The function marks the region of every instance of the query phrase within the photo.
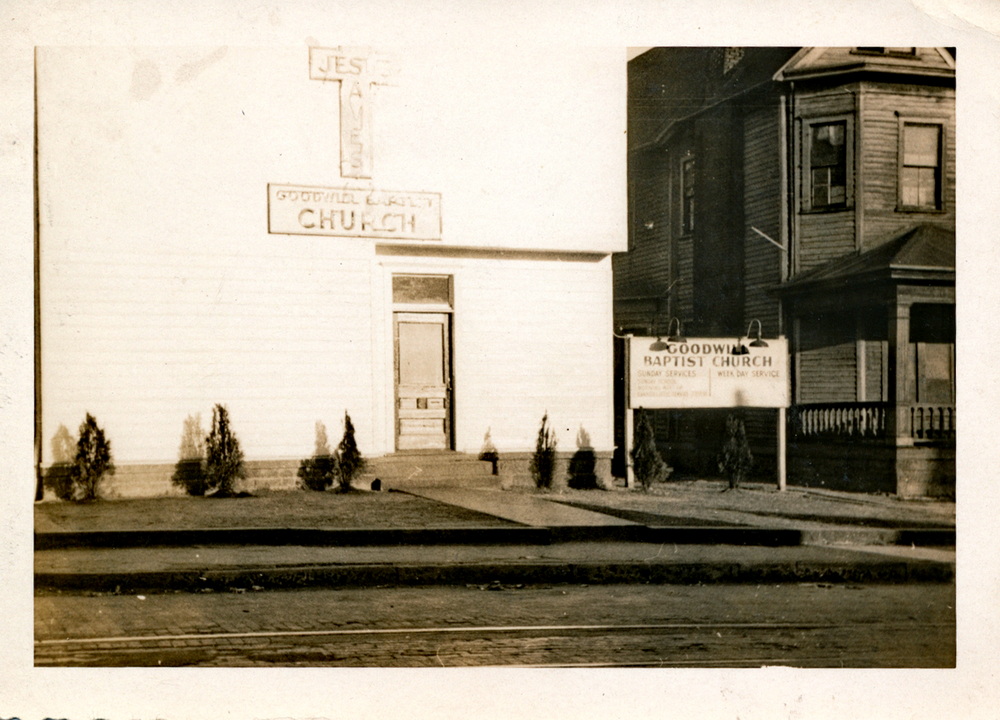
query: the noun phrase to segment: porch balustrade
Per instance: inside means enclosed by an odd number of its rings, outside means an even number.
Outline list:
[[[793,407],[790,416],[792,423],[792,436],[804,439],[877,439],[886,437],[886,417],[889,410],[889,403],[877,402],[867,403],[822,403],[798,405]]]
[[[909,406],[909,436],[918,441],[935,440],[954,440],[956,436],[956,408],[952,405],[940,405],[918,404]]]
[[[882,440],[887,438],[887,419],[893,408],[888,402],[868,402],[848,403],[821,403],[792,406],[789,414],[791,436],[802,440]],[[899,425],[898,436],[918,442],[935,441],[953,441],[956,436],[956,410],[954,405],[922,404],[909,404],[901,407],[897,416]]]

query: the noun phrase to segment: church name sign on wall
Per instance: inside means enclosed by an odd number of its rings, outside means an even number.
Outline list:
[[[687,338],[686,342],[666,342],[654,337],[632,337],[629,346],[629,406],[634,409],[755,407],[770,408],[787,407],[790,403],[787,339],[766,339],[767,347],[749,347],[749,338],[741,338],[740,345],[747,350],[745,354],[733,354],[734,338]]]
[[[268,184],[268,233],[308,235],[325,235],[404,240],[439,240],[441,236],[441,199],[438,193],[375,190],[358,188],[331,188],[307,186]]]
[[[397,240],[440,240],[442,236],[441,223],[441,198],[439,193],[396,191],[351,187],[327,187],[268,184],[268,232],[274,234],[317,235]],[[373,107],[376,86],[391,84],[398,71],[398,63],[394,56],[371,52],[369,48],[351,47],[326,48],[309,47],[309,79],[335,83],[339,86],[341,155],[340,160],[340,178],[370,180],[373,173]]]

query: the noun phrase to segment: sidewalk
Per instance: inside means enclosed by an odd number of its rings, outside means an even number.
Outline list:
[[[405,495],[372,493],[344,496],[289,495],[247,503],[241,500],[178,499],[130,505],[36,507],[36,591],[99,592],[248,590],[311,586],[359,586],[435,584],[652,582],[657,583],[739,582],[948,582],[954,574],[954,507],[940,504],[907,505],[888,498],[793,491],[780,494],[765,488],[721,494],[716,483],[667,486],[661,493],[599,492],[548,493],[456,488],[412,489]],[[325,511],[311,516],[297,507],[296,502],[320,503]],[[366,518],[367,527],[350,526],[359,518]],[[245,526],[230,525],[236,515]]]

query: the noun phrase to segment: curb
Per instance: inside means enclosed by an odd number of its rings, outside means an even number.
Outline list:
[[[926,561],[891,560],[871,563],[820,562],[800,563],[657,563],[635,562],[593,563],[582,562],[469,565],[439,564],[300,566],[280,568],[241,568],[207,571],[162,571],[102,574],[40,573],[35,575],[35,591],[96,592],[126,593],[166,591],[204,592],[290,589],[308,587],[390,587],[436,585],[561,584],[604,584],[797,583],[876,583],[949,582],[954,579],[954,568],[951,564]]]
[[[310,546],[345,546],[511,544],[549,544],[550,532],[547,528],[516,527],[455,528],[391,528],[387,529],[355,528],[322,529],[308,528],[212,528],[177,530],[55,532],[35,533],[34,550],[82,548],[110,548],[119,549],[161,547],[180,547],[214,545],[250,545],[273,546],[287,545]]]
[[[661,526],[631,525],[542,527],[521,526],[466,528],[394,528],[388,529],[354,528],[321,529],[301,528],[217,528],[178,530],[53,532],[34,533],[35,551],[80,548],[115,548],[183,547],[212,545],[307,546],[489,545],[544,545],[563,542],[639,542],[676,544],[781,546],[816,545],[902,545],[943,547],[956,545],[956,532],[953,528],[929,529],[844,528],[804,530],[734,526]]]

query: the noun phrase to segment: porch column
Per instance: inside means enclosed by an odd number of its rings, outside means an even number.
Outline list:
[[[889,408],[886,420],[887,437],[890,444],[901,445],[912,445],[912,440],[910,433],[910,406],[915,399],[912,395],[913,384],[911,376],[913,372],[909,359],[911,303],[900,300],[898,294],[888,311],[888,335],[887,360],[888,370],[887,397]]]

